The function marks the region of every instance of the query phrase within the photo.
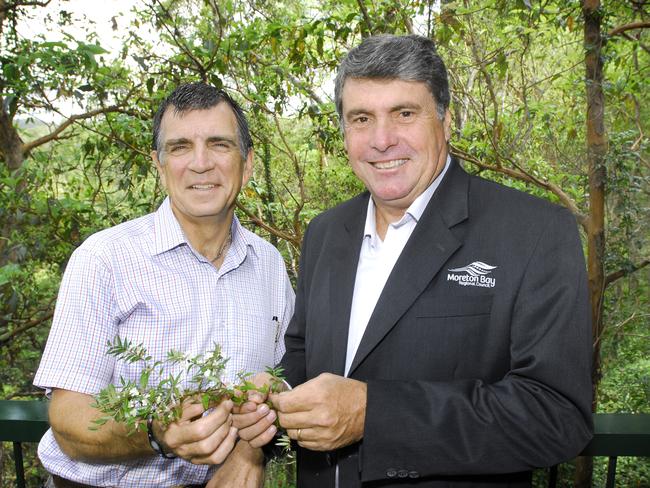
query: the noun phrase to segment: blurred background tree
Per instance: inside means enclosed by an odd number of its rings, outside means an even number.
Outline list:
[[[0,399],[23,398],[40,395],[31,384],[48,332],[60,279],[70,253],[92,232],[155,210],[164,196],[150,161],[151,119],[160,101],[180,82],[202,80],[224,88],[242,102],[251,121],[256,151],[255,175],[240,199],[237,212],[244,225],[274,243],[284,255],[290,275],[295,279],[303,231],[311,217],[363,190],[347,165],[333,103],[333,79],[338,60],[365,36],[380,33],[416,33],[434,38],[450,72],[454,126],[452,153],[463,160],[467,170],[567,206],[575,214],[583,234],[588,261],[594,323],[594,410],[610,412],[650,412],[649,289],[649,213],[648,104],[650,7],[646,1],[512,0],[439,1],[427,0],[250,1],[212,0],[143,0],[131,3],[128,15],[115,14],[110,23],[122,39],[116,49],[102,44],[90,4],[80,16],[67,1],[0,1]],[[562,466],[562,486],[601,484],[604,467],[584,459]],[[621,487],[650,485],[648,461],[631,459],[619,463]],[[0,486],[12,486],[10,448],[0,449]],[[291,486],[291,465],[274,467],[268,486]],[[37,487],[44,474],[32,454],[28,471],[31,485]]]

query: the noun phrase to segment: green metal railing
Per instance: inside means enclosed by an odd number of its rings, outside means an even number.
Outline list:
[[[0,400],[0,442],[8,441],[13,443],[14,460],[16,473],[16,487],[25,488],[25,482],[22,451],[22,442],[38,442],[49,427],[47,413],[48,403],[44,401],[34,401]]]
[[[615,487],[616,466],[618,457],[630,456],[637,457],[650,457],[650,414],[594,414],[595,433],[592,440],[580,455],[587,456],[603,456],[609,458],[607,478],[607,488]],[[38,442],[49,426],[47,418],[47,401],[37,401],[0,400],[0,441],[13,443],[14,458],[18,488],[25,488],[25,483],[22,450],[22,442]],[[550,468],[549,479],[549,487],[555,487],[557,479],[557,466]]]

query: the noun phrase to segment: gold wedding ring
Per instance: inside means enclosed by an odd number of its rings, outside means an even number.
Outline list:
[[[302,429],[300,428],[298,429],[297,430],[297,435],[296,440],[299,442],[301,439],[301,431]]]

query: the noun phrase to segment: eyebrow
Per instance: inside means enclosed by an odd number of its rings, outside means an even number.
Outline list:
[[[185,144],[190,142],[189,139],[185,138],[179,138],[175,139],[172,139],[165,141],[165,146],[169,146],[181,144]]]
[[[237,145],[237,143],[233,138],[225,136],[212,136],[207,138],[207,142],[209,143],[220,142],[227,142],[233,145]]]
[[[414,103],[403,103],[390,107],[389,112],[392,113],[407,109],[412,110],[422,110],[422,105],[418,103],[412,102]],[[363,114],[368,114],[372,112],[372,111],[362,108],[352,109],[344,114],[346,118],[352,117]]]
[[[193,141],[187,138],[182,137],[182,138],[171,139],[165,142],[164,147],[167,148],[172,147],[177,145],[188,144],[193,144]],[[236,141],[233,138],[225,136],[209,136],[206,141],[209,143],[220,142],[227,142],[233,145],[236,145]]]

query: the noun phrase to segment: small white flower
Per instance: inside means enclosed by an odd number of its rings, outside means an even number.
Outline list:
[[[129,392],[130,395],[133,396],[138,396],[139,394],[139,390],[138,392],[137,388],[133,387]]]

